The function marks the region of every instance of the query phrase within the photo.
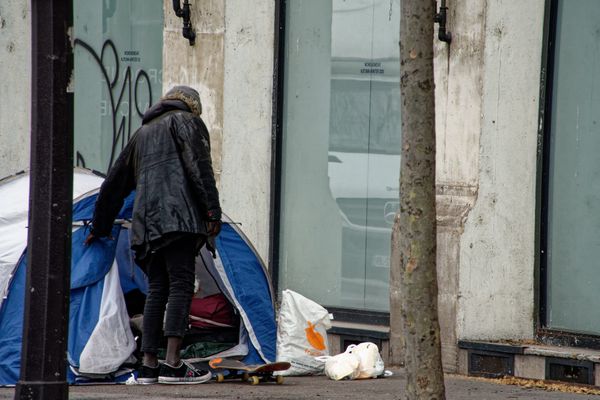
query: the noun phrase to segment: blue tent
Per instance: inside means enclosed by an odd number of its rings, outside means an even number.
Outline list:
[[[104,179],[88,170],[76,169],[74,176],[74,193],[70,308],[68,354],[70,382],[75,382],[76,373],[91,376],[114,376],[124,362],[130,361],[136,345],[130,326],[123,293],[136,289],[145,292],[146,285],[143,273],[135,264],[129,247],[128,222],[132,212],[133,194],[127,198],[112,232],[114,240],[103,239],[90,246],[82,245],[88,230],[84,223],[91,219],[99,187]],[[213,257],[203,248],[196,263],[210,273],[217,287],[237,309],[241,320],[238,345],[213,357],[237,356],[249,363],[271,362],[275,360],[276,329],[272,290],[264,264],[238,226],[224,216],[222,232],[216,239],[217,257]],[[23,174],[0,180],[0,319],[0,385],[14,385],[19,378],[23,322],[25,282],[27,263],[26,237],[29,174]]]

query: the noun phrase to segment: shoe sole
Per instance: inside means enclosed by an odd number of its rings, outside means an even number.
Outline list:
[[[196,378],[187,378],[165,377],[158,377],[158,383],[165,384],[199,384],[207,382],[211,379],[212,375],[207,375],[209,376],[204,376]]]
[[[149,385],[158,383],[158,379],[156,378],[138,378],[137,381],[138,384],[147,385]]]

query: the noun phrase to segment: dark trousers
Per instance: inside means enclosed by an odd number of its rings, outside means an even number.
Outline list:
[[[197,253],[198,237],[190,235],[182,237],[151,253],[146,266],[146,272],[148,277],[149,285],[144,311],[142,343],[141,351],[156,354],[162,343],[164,320],[164,337],[183,337],[188,327],[188,317],[192,298],[194,294],[195,274],[195,257]],[[166,320],[164,319],[166,306]]]

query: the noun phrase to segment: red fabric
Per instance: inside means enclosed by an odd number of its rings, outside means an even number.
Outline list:
[[[220,324],[235,326],[236,322],[236,318],[234,308],[223,294],[219,293],[202,298],[193,298],[190,310],[190,317],[189,322],[193,327],[202,328],[218,328],[223,326],[217,325]],[[212,324],[209,322],[194,320],[194,317],[198,317],[210,321],[216,322],[217,324]]]

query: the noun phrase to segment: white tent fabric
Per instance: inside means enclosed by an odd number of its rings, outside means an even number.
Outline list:
[[[25,249],[27,241],[28,210],[29,204],[29,174],[20,174],[4,179],[0,187],[0,236],[3,240],[0,240],[0,307],[6,296],[9,283],[16,265]],[[86,169],[75,169],[73,189],[75,199],[92,190],[96,190],[103,183],[103,178]]]

